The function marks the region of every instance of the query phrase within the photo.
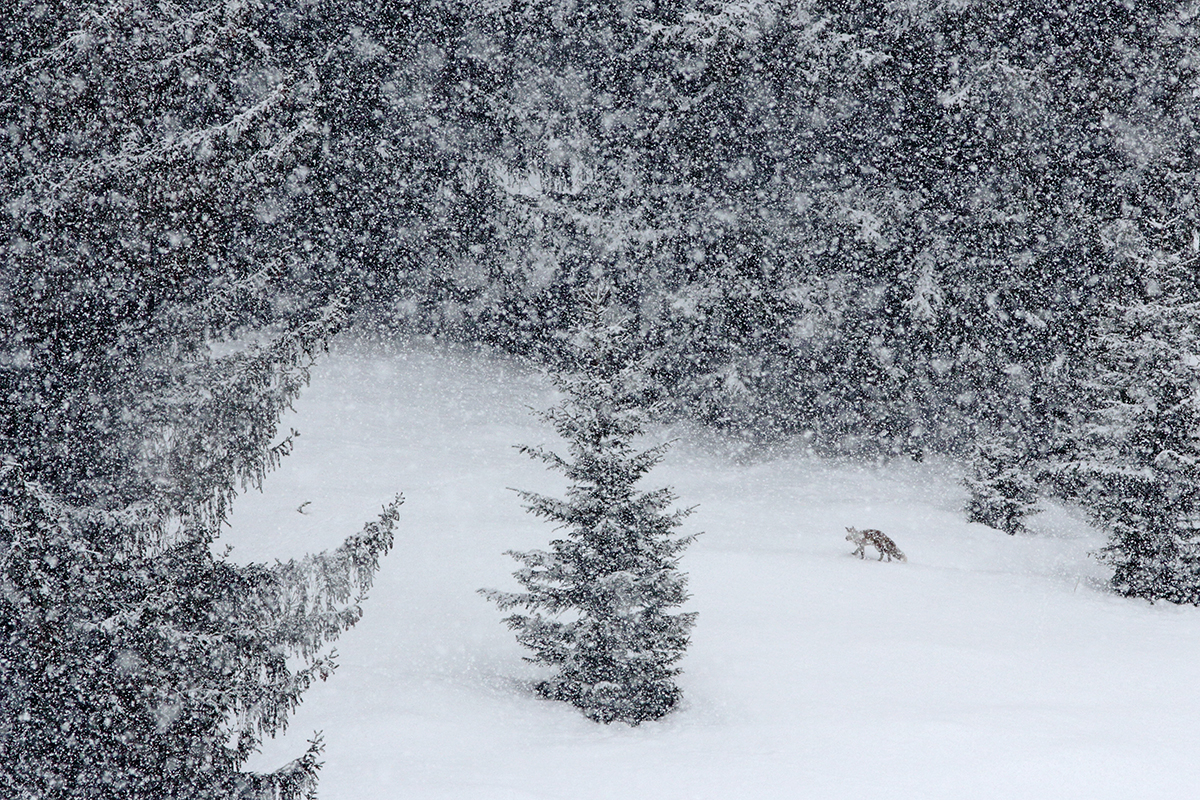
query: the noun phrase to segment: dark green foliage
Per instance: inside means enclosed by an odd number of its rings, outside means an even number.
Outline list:
[[[141,544],[127,514],[63,508],[11,465],[4,470],[0,505],[5,513],[0,675],[4,693],[0,716],[1,792],[11,798],[222,798],[307,796],[315,784],[317,744],[304,757],[270,775],[244,774],[239,769],[263,737],[283,730],[302,693],[317,679],[327,679],[334,667],[331,656],[315,652],[359,619],[357,601],[390,543],[395,508],[340,550],[305,562],[237,567],[210,554],[211,534],[184,530],[173,543]],[[287,664],[289,654],[307,662],[298,669]],[[307,601],[297,588],[306,587],[311,596]]]
[[[1088,384],[1093,401],[1077,425],[1074,455],[1063,466],[1096,522],[1110,532],[1110,539],[1101,556],[1114,568],[1113,587],[1128,596],[1200,605],[1200,449],[1197,442],[1200,429],[1200,366],[1196,355],[1200,350],[1200,303],[1181,301],[1175,292],[1131,305],[1114,306],[1099,328],[1095,348],[1096,369]]]
[[[998,435],[977,440],[974,445],[970,461],[972,472],[964,481],[970,495],[966,509],[968,521],[982,523],[1011,535],[1025,530],[1024,518],[1036,512],[1037,485],[1030,471],[1030,461],[1028,453],[1019,453],[1005,437]]]
[[[23,259],[69,269],[80,249],[188,278],[209,272],[208,254],[269,269],[289,291],[270,306],[285,305],[316,286],[340,285],[388,322],[544,355],[577,319],[569,302],[601,259],[657,352],[650,373],[665,386],[674,411],[726,426],[811,434],[820,448],[894,454],[963,446],[972,426],[993,423],[997,407],[1024,406],[1022,419],[998,421],[1043,430],[1057,409],[1006,400],[1045,397],[1052,366],[1075,355],[1099,304],[1138,296],[1137,264],[1108,258],[1106,243],[1148,220],[1190,220],[1196,167],[1195,18],[1180,4],[858,2],[795,0],[749,3],[700,0],[619,6],[551,0],[506,4],[429,0],[398,5],[371,0],[330,3],[272,0],[261,3],[115,6],[17,3],[10,12],[28,34],[14,42],[0,144],[0,173],[16,181]],[[100,215],[113,232],[101,242],[73,236]],[[273,309],[250,306],[237,314],[269,314]]]
[[[542,1],[506,7],[436,1],[410,50],[393,54],[422,105],[402,113],[436,117],[436,130],[411,119],[408,140],[437,155],[438,174],[429,173],[429,227],[407,240],[438,256],[387,278],[394,320],[526,352],[555,351],[555,335],[577,321],[568,301],[588,279],[590,264],[602,259],[657,354],[650,373],[667,388],[673,411],[727,426],[777,433],[810,431],[820,448],[897,454],[964,445],[974,424],[993,424],[997,407],[1022,408],[1019,418],[998,421],[1044,431],[1057,411],[1038,401],[1052,394],[1055,365],[1076,354],[1098,304],[1137,295],[1138,270],[1107,258],[1105,237],[1145,217],[1164,219],[1190,214],[1185,190],[1195,172],[1194,98],[1181,90],[1193,74],[1194,19],[1171,4],[1096,9],[1090,4],[812,2],[687,2],[613,8]]]
[[[359,603],[391,542],[399,501],[336,551],[273,565],[238,566],[213,555],[213,546],[238,485],[256,485],[291,444],[270,445],[280,414],[307,380],[307,369],[332,321],[320,319],[277,336],[269,345],[214,359],[194,350],[186,362],[168,359],[172,341],[130,345],[175,378],[147,386],[134,379],[81,387],[67,397],[75,404],[90,389],[90,413],[73,418],[83,450],[64,434],[42,446],[17,438],[0,471],[0,792],[15,798],[300,798],[315,786],[317,743],[303,758],[267,776],[239,771],[263,737],[282,731],[308,685],[331,674],[335,663],[324,647],[359,619]],[[18,433],[39,407],[36,396],[4,417],[7,429]],[[89,457],[86,445],[98,427],[111,450],[108,460],[70,464]],[[40,364],[9,365],[6,378],[28,384]],[[105,369],[87,349],[73,351],[85,370]],[[44,328],[29,346],[65,347]],[[140,427],[102,426],[138,414]],[[92,321],[84,316],[68,326],[75,333]]]
[[[290,449],[294,435],[278,437],[279,419],[305,384],[313,361],[345,319],[354,291],[337,296],[316,269],[336,257],[329,236],[287,224],[292,199],[305,193],[304,177],[325,161],[315,67],[328,54],[327,42],[308,43],[284,4],[203,2],[8,4],[0,12],[5,45],[0,61],[0,524],[0,796],[7,798],[299,798],[313,792],[320,745],[268,776],[240,771],[263,737],[281,732],[305,688],[334,668],[327,645],[359,618],[359,603],[391,542],[398,501],[340,549],[285,564],[238,566],[212,553],[235,494],[256,486]]]
[[[668,511],[675,497],[669,489],[642,491],[635,486],[662,458],[666,445],[638,451],[636,441],[643,433],[648,386],[641,362],[635,357],[629,323],[605,323],[596,307],[591,320],[571,333],[572,369],[554,374],[555,384],[566,397],[543,416],[570,445],[567,459],[541,448],[521,447],[521,451],[563,473],[570,482],[565,500],[521,491],[531,513],[556,523],[565,535],[551,542],[549,550],[510,553],[524,565],[515,573],[524,593],[483,592],[502,609],[519,608],[527,611],[506,618],[521,643],[535,653],[529,660],[553,669],[553,675],[536,686],[543,696],[572,703],[593,721],[638,723],[663,716],[678,704],[680,692],[673,679],[680,671],[674,664],[683,656],[696,613],[667,613],[686,600],[686,576],[678,571],[677,560],[692,538],[674,534],[689,510]]]

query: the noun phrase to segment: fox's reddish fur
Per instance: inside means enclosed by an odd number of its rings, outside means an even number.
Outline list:
[[[855,543],[857,547],[853,554],[865,559],[865,547],[869,544],[879,551],[879,560],[883,560],[886,555],[888,562],[895,558],[901,561],[907,561],[906,557],[898,548],[892,539],[878,530],[868,529],[860,531],[853,527],[846,527],[847,533],[846,540]]]

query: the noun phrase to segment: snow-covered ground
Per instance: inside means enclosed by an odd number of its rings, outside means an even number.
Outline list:
[[[394,551],[386,558],[360,624],[338,642],[341,666],[333,679],[310,690],[286,737],[268,743],[252,768],[270,769],[298,755],[315,729],[325,732],[322,800],[429,798],[462,800],[824,798],[1177,798],[1195,796],[1200,772],[1200,610],[1119,599],[1103,591],[1104,569],[1087,554],[1103,541],[1071,512],[1053,507],[1033,521],[1034,534],[1012,537],[963,521],[956,467],[947,463],[866,466],[817,460],[796,449],[761,454],[709,433],[686,429],[660,433],[682,438],[646,485],[674,485],[682,505],[697,505],[687,531],[705,531],[683,558],[699,619],[680,681],[685,704],[668,718],[638,727],[594,725],[567,705],[538,699],[527,689],[534,672],[495,608],[475,593],[479,587],[517,588],[504,550],[545,546],[552,529],[523,511],[510,486],[559,494],[562,479],[512,449],[518,443],[557,445],[553,433],[529,413],[553,401],[545,379],[512,361],[419,343],[391,349],[343,343],[318,369],[288,423],[302,432],[296,450],[264,488],[238,500],[226,542],[240,561],[284,558],[334,546],[368,520],[398,490],[407,497]],[[843,537],[846,525],[881,528],[908,554],[908,564],[858,560]]]

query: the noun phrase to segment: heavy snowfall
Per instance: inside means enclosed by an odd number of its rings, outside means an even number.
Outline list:
[[[16,800],[299,800],[303,798],[1110,798],[1186,796],[1198,782],[1200,576],[1200,7],[1193,2],[859,0],[9,0],[0,14],[0,798]]]

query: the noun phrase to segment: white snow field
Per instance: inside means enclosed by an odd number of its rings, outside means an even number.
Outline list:
[[[562,479],[514,451],[517,443],[558,445],[555,435],[529,412],[554,401],[544,377],[512,360],[418,342],[389,347],[344,342],[317,368],[312,385],[285,421],[302,432],[295,451],[264,487],[239,499],[226,537],[239,561],[285,558],[336,545],[361,527],[398,490],[406,495],[395,548],[385,560],[359,625],[339,640],[340,669],[308,693],[286,736],[268,742],[251,768],[269,770],[300,754],[315,729],[325,734],[322,800],[429,798],[461,800],[821,798],[1179,798],[1196,796],[1200,768],[1200,609],[1119,599],[1103,590],[1104,569],[1089,555],[1103,540],[1071,511],[1053,507],[1033,521],[1034,533],[1015,537],[964,522],[957,466],[947,463],[870,466],[816,460],[798,447],[759,454],[728,439],[689,428],[655,433],[680,440],[645,486],[673,485],[683,505],[697,505],[686,531],[704,533],[682,558],[699,620],[682,669],[683,705],[665,719],[637,727],[593,724],[567,705],[538,699],[528,687],[536,672],[501,621],[502,613],[475,593],[481,587],[517,589],[505,550],[545,547],[553,528],[525,512],[509,486],[559,494]],[[907,564],[855,559],[843,532],[846,525],[884,529],[908,555]]]

